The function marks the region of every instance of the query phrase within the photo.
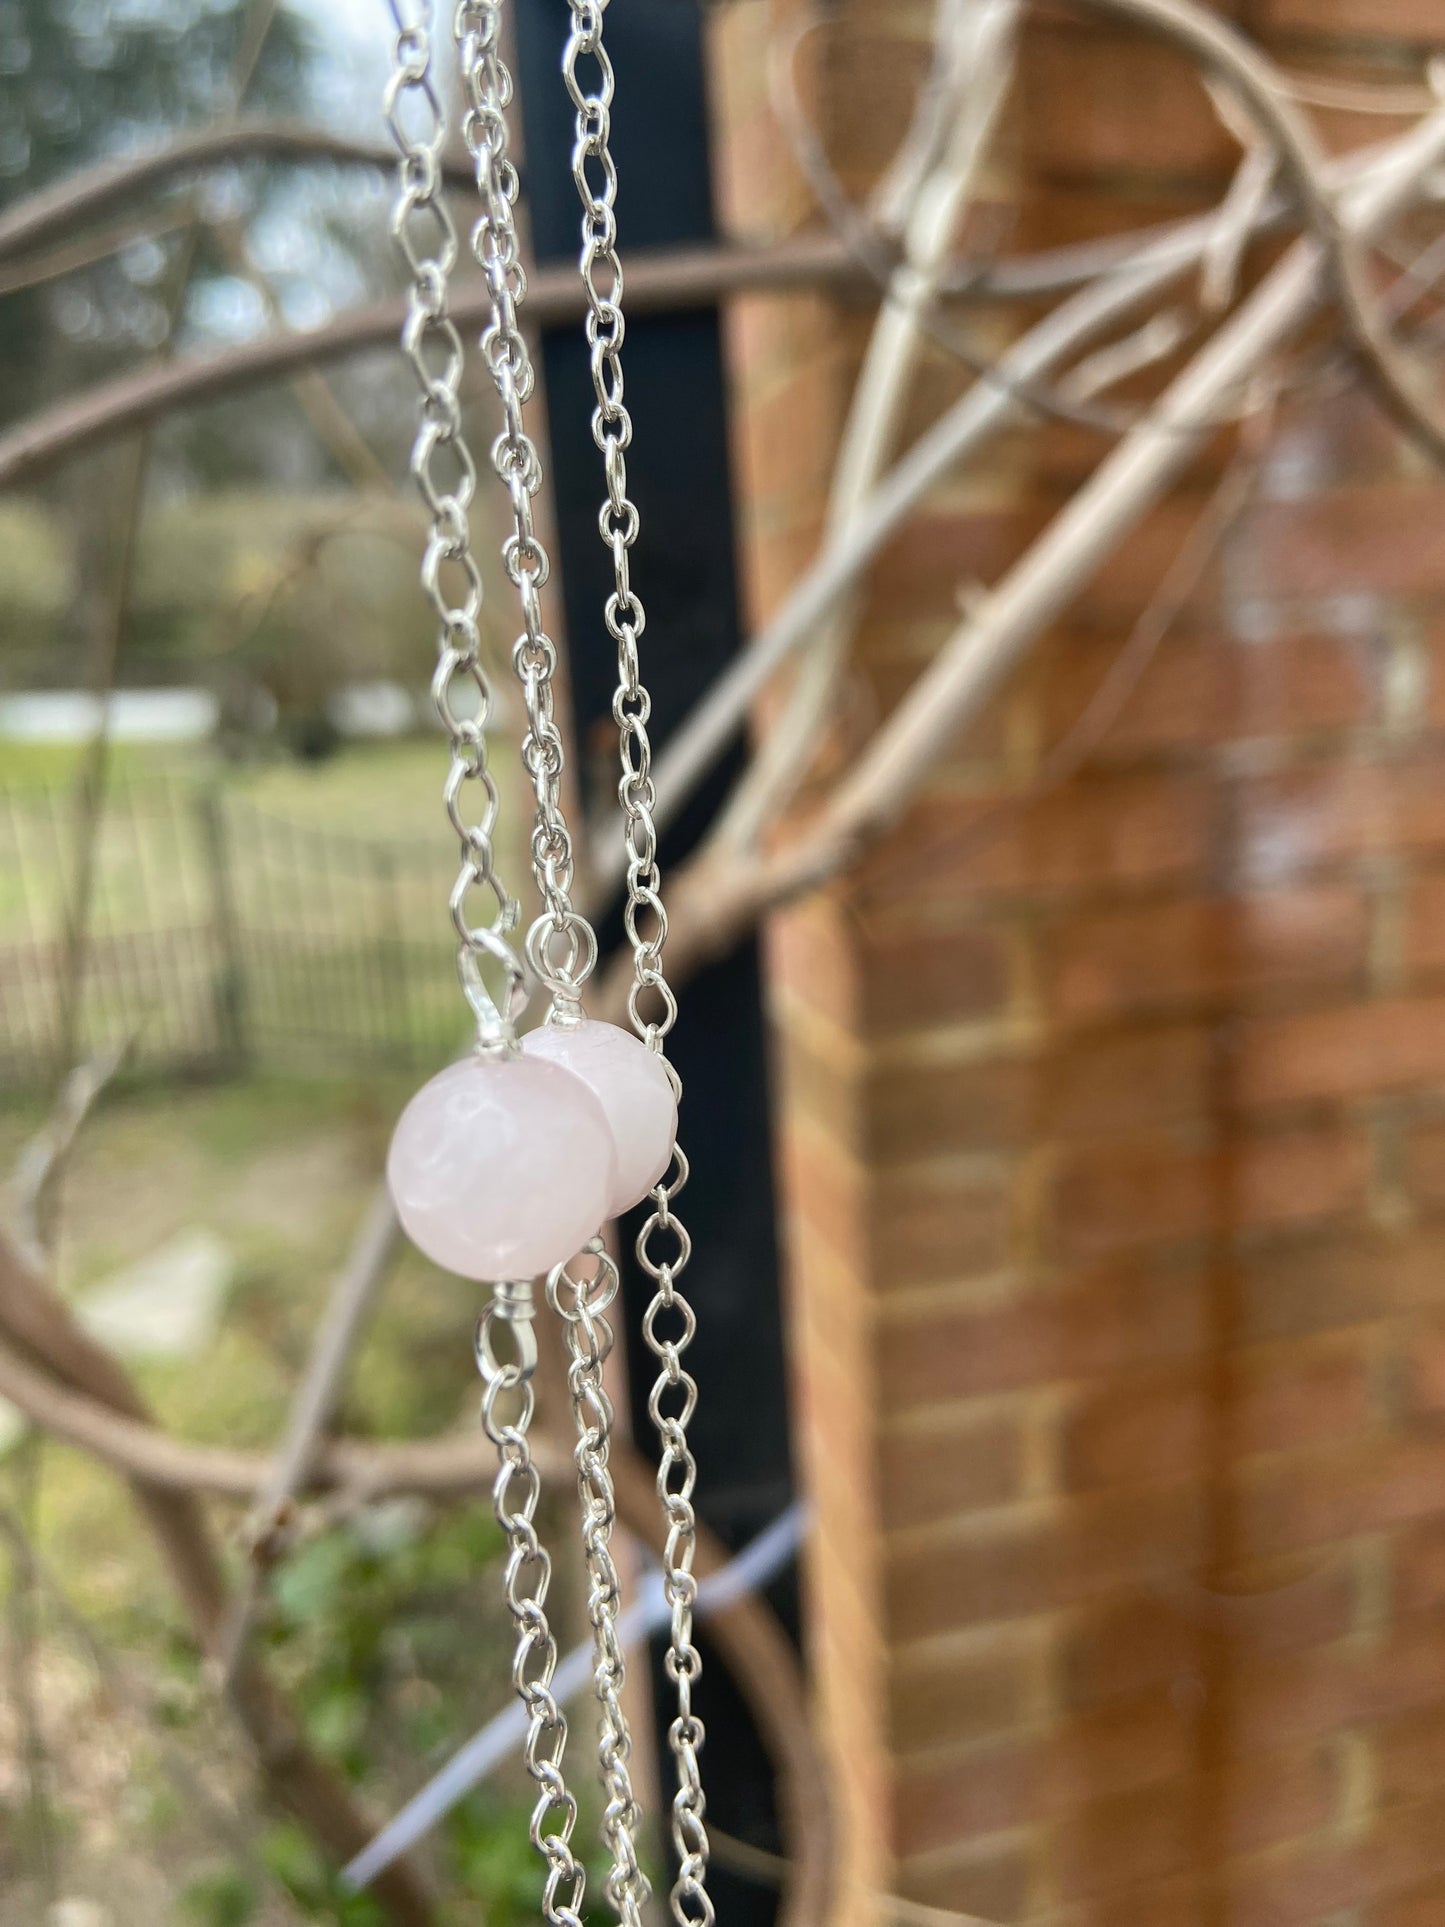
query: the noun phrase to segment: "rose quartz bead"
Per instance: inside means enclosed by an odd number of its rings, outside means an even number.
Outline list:
[[[525,1035],[521,1046],[526,1055],[561,1065],[587,1085],[601,1103],[611,1128],[616,1157],[616,1180],[610,1199],[610,1215],[616,1216],[639,1202],[657,1183],[668,1167],[676,1132],[677,1106],[667,1072],[659,1056],[632,1034],[612,1024],[588,1019],[574,1027],[544,1026]]]
[[[438,1265],[472,1280],[530,1278],[571,1257],[592,1238],[608,1215],[615,1182],[615,1161],[607,1115],[584,1082],[538,1057],[508,1059],[474,1057],[451,1065],[424,1085],[401,1114],[388,1153],[387,1178],[402,1225],[414,1243]]]

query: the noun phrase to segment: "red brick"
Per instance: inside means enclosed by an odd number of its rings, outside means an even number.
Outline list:
[[[1070,179],[1092,172],[1114,175],[1140,171],[1153,181],[1167,172],[1194,178],[1226,174],[1237,160],[1237,147],[1214,114],[1194,72],[1176,53],[1128,39],[1065,29],[1051,22],[1022,34],[1016,89],[1016,108],[1023,131],[1025,162],[1038,173]]]
[[[1372,1900],[1370,1915],[1371,1927],[1437,1927],[1445,1917],[1445,1875],[1420,1885],[1412,1886],[1405,1891]]]
[[[1043,1287],[1007,1290],[975,1305],[913,1309],[884,1318],[877,1335],[877,1353],[883,1398],[891,1409],[1090,1376],[1157,1361],[1193,1356],[1203,1340],[1205,1310],[1200,1277],[1194,1268],[1156,1267],[1140,1259],[1098,1266]]]
[[[1445,1604],[1445,1517],[1428,1519],[1404,1526],[1392,1536],[1390,1551],[1392,1567],[1392,1600],[1402,1620],[1419,1615],[1426,1615]]]
[[[1128,1594],[1079,1611],[1061,1636],[1057,1674],[1062,1705],[1075,1708],[1134,1693],[1157,1684],[1192,1680],[1198,1669],[1201,1642],[1198,1625],[1156,1590]]]
[[[795,999],[800,1006],[847,1029],[855,1029],[860,1019],[860,966],[852,933],[847,928],[836,906],[822,899],[814,899],[770,918],[764,928],[769,989]]]
[[[1181,1713],[1166,1691],[1157,1691],[1100,1707],[1083,1716],[1056,1724],[1047,1732],[1012,1735],[971,1748],[966,1756],[902,1764],[895,1786],[894,1836],[903,1854],[928,1852],[955,1840],[1005,1831],[1062,1816],[1100,1796],[1178,1776],[1188,1769],[1192,1740],[1192,1716]]]
[[[1210,784],[1196,775],[1160,775],[1084,778],[1030,801],[1013,792],[936,795],[914,807],[898,837],[866,858],[857,875],[859,902],[865,914],[881,915],[913,895],[924,881],[938,895],[1029,895],[1092,889],[1130,888],[1198,875],[1208,853],[1213,794]]]
[[[1322,1100],[1357,1099],[1381,1093],[1445,1085],[1445,997],[1416,997],[1346,1005],[1331,1009],[1245,1020],[1238,1029],[1234,1086],[1239,1102],[1246,1107],[1282,1106]]]
[[[880,555],[873,569],[865,619],[868,623],[901,607],[933,613],[955,607],[959,583],[995,584],[1014,565],[1062,506],[1062,500],[1021,499],[1016,495],[959,507],[934,506],[916,514]],[[1070,624],[1116,624],[1121,618],[1133,620],[1152,596],[1202,513],[1202,499],[1176,493],[1150,510],[1081,590],[1070,610]],[[1061,225],[1049,238],[1027,239],[1027,219],[1020,222],[1017,243],[1020,247],[1083,239],[1077,227],[1070,233]],[[1181,619],[1206,618],[1215,594],[1207,582],[1187,603]],[[1157,219],[1179,211],[1178,205],[1159,201]],[[1155,217],[1141,204],[1135,204],[1140,223]]]
[[[1075,1155],[1061,1166],[1054,1206],[1055,1236],[1061,1254],[1072,1260],[1135,1245],[1227,1237],[1245,1229],[1299,1225],[1346,1216],[1362,1208],[1369,1176],[1368,1147],[1360,1136],[1332,1127],[1239,1138],[1214,1149],[1170,1142],[1161,1136],[1124,1143],[1112,1142]]]
[[[1025,1624],[1011,1628],[991,1628],[985,1636],[966,1639],[960,1651],[957,1641],[892,1651],[887,1662],[888,1699],[894,1749],[901,1754],[931,1748],[962,1745],[1006,1734],[1031,1720],[1039,1706],[1044,1647],[1036,1628]]]
[[[971,1843],[940,1861],[936,1857],[920,1865],[901,1862],[895,1881],[902,1897],[920,1904],[993,1921],[1013,1921],[1023,1916],[1034,1877],[1039,1848],[1031,1843],[1018,1841],[990,1842]]]
[[[1055,1831],[1055,1873],[1064,1900],[1080,1899],[1209,1868],[1212,1856],[1244,1853],[1313,1831],[1330,1817],[1336,1787],[1328,1760],[1316,1753],[1306,1753],[1247,1761],[1214,1783],[1202,1777],[1105,1799]]]
[[[1371,1736],[1375,1778],[1380,1800],[1386,1804],[1411,1801],[1436,1795],[1445,1784],[1445,1700],[1392,1717],[1373,1730]]]
[[[1006,1005],[1010,984],[1010,945],[1007,930],[973,924],[963,929],[910,929],[896,936],[869,933],[861,949],[862,1021],[872,1036],[883,1036],[993,1013]]]
[[[1332,1643],[1352,1629],[1356,1610],[1356,1581],[1353,1569],[1344,1563],[1315,1561],[1269,1566],[1233,1579],[1230,1592],[1203,1589],[1187,1574],[1172,1575],[1159,1586],[1088,1608],[1076,1616],[1062,1640],[1059,1663],[1060,1693],[1066,1707],[1084,1705],[1166,1682],[1188,1700],[1197,1699],[1207,1661],[1206,1642],[1217,1638],[1231,1656],[1231,1664],[1303,1651]]]
[[[1351,486],[1309,499],[1258,503],[1250,516],[1249,541],[1253,562],[1275,599],[1313,598],[1366,591],[1419,597],[1445,588],[1445,554],[1437,538],[1445,503],[1445,491],[1437,483],[1401,483],[1393,487]]]
[[[1413,879],[1408,888],[1406,902],[1406,950],[1409,967],[1415,972],[1430,973],[1445,970],[1445,875],[1427,875]]]
[[[933,1523],[979,1508],[997,1505],[1020,1495],[1025,1473],[1025,1419],[1022,1412],[987,1409],[981,1412],[964,1407],[885,1427],[879,1443],[881,1512],[894,1529]]]
[[[872,1154],[882,1161],[1016,1145],[1028,1140],[1083,1137],[1095,1140],[1103,1133],[1180,1123],[1198,1116],[1205,1106],[1208,1084],[1207,1036],[1200,1027],[1163,1026],[1150,1030],[1114,1032],[1063,1040],[1057,1048],[960,1064],[885,1063],[870,1072],[867,1094]]]
[[[1260,1557],[1330,1544],[1366,1533],[1382,1533],[1397,1525],[1430,1517],[1445,1505],[1445,1438],[1384,1439],[1258,1461],[1241,1471],[1236,1506],[1236,1534],[1245,1557]]]
[[[1053,1610],[1094,1598],[1130,1584],[1156,1583],[1162,1572],[1191,1569],[1200,1554],[1202,1498],[1195,1484],[1185,1484],[1074,1498],[1051,1506],[980,1515],[963,1526],[916,1536],[888,1550],[884,1595],[893,1638],[920,1637],[985,1621],[1004,1620]]]
[[[1307,1332],[1324,1332],[1390,1318],[1401,1312],[1438,1306],[1445,1265],[1445,1242],[1437,1228],[1394,1232],[1316,1235],[1241,1254],[1234,1267],[1235,1331],[1241,1341],[1297,1337]]]
[[[1243,874],[1263,880],[1283,880],[1319,866],[1382,852],[1425,849],[1445,844],[1445,785],[1440,781],[1441,757],[1432,752],[1390,763],[1315,766],[1242,782],[1237,795],[1238,863]]]
[[[1329,636],[1287,633],[1266,643],[1240,643],[1221,636],[1191,636],[1168,640],[1145,669],[1100,741],[1090,747],[1091,760],[1116,759],[1259,737],[1300,738],[1348,728],[1366,720],[1374,706],[1367,662],[1356,643]],[[1037,670],[1048,741],[1057,743],[1084,718],[1120,653],[1121,638],[1070,636],[1052,646]]]
[[[995,1270],[1009,1259],[1013,1218],[1013,1200],[1009,1173],[989,1167],[955,1166],[941,1161],[928,1167],[905,1167],[875,1173],[872,1185],[873,1208],[866,1247],[875,1277],[893,1289],[949,1281]]]
[[[1324,1921],[1349,1920],[1349,1910],[1370,1903],[1371,1927],[1378,1918],[1372,1903],[1376,1894],[1406,1891],[1438,1878],[1445,1869],[1445,1802],[1438,1799],[1381,1813],[1358,1843],[1336,1846],[1324,1841],[1304,1841],[1287,1853],[1261,1860],[1233,1881],[1230,1927],[1319,1927]]]
[[[1438,1416],[1445,1412],[1445,1323],[1433,1318],[1410,1334],[1406,1353],[1407,1399],[1412,1416],[1424,1414]]]
[[[1061,921],[1048,933],[1046,961],[1051,975],[1053,1008],[1066,1020],[1104,1017],[1191,1004],[1209,1004],[1319,985],[1358,983],[1363,973],[1367,932],[1366,906],[1360,893],[1347,887],[1291,890],[1227,898],[1193,899],[1119,910],[1085,912]],[[1445,962],[1445,891],[1441,894],[1442,958]]]
[[[1240,1456],[1356,1436],[1370,1424],[1370,1361],[1366,1348],[1353,1336],[1303,1348],[1274,1347],[1234,1361],[1223,1384],[1201,1369],[1114,1381],[1081,1397],[1066,1426],[1064,1447],[1067,1482],[1078,1488],[1216,1473]]]
[[[1262,0],[1259,24],[1269,32],[1289,31],[1324,36],[1354,36],[1363,40],[1368,47],[1390,39],[1416,43],[1433,50],[1441,39],[1439,14],[1431,0]]]

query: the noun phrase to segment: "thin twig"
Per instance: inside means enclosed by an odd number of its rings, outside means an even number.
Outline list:
[[[133,1041],[129,1036],[90,1061],[74,1068],[65,1081],[45,1125],[21,1148],[8,1186],[17,1235],[30,1262],[44,1266],[51,1253],[55,1236],[56,1197],[61,1178],[80,1133],[97,1100],[121,1066]]]
[[[948,745],[980,709],[1046,626],[1063,610],[1132,527],[1178,476],[1214,424],[1222,395],[1241,392],[1318,307],[1326,291],[1323,257],[1312,236],[1299,240],[1173,382],[1154,411],[1110,453],[1011,570],[961,625],[802,831],[773,851],[730,852],[706,847],[677,875],[671,921],[674,968],[683,976],[727,950],[770,909],[804,894],[844,871],[907,811]],[[1445,156],[1444,109],[1406,136],[1342,196],[1341,217],[1363,241],[1371,239],[1411,202],[1419,181]],[[613,973],[598,990],[594,1014],[612,1015],[626,992],[620,973]],[[917,456],[920,442],[889,479],[888,488]]]
[[[259,1495],[256,1510],[246,1529],[249,1557],[245,1575],[233,1599],[220,1644],[219,1668],[222,1687],[228,1689],[249,1636],[265,1575],[283,1553],[289,1541],[295,1500],[310,1478],[343,1393],[347,1371],[399,1242],[401,1232],[387,1191],[378,1186],[356,1235],[348,1261],[338,1275],[316,1331],[307,1364],[295,1392],[273,1468]]]
[[[1321,253],[1345,333],[1381,403],[1403,431],[1436,462],[1445,465],[1445,420],[1418,392],[1381,317],[1370,283],[1362,236],[1344,216],[1329,186],[1326,161],[1312,128],[1291,97],[1287,79],[1262,52],[1229,23],[1193,0],[1076,0],[1087,10],[1130,23],[1180,49],[1205,72],[1226,84],[1276,156],[1282,175],[1294,189],[1313,242]],[[1439,110],[1423,124],[1432,126]]]
[[[187,1804],[198,1803],[207,1808],[214,1825],[254,1878],[272,1891],[273,1901],[282,1905],[288,1919],[295,1918],[288,1893],[257,1853],[254,1838],[233,1798],[212,1788],[208,1775],[169,1739],[148,1691],[110,1649],[93,1624],[74,1603],[57,1576],[40,1557],[16,1514],[0,1505],[0,1532],[17,1564],[23,1564],[36,1590],[44,1593],[55,1622],[83,1650],[103,1690],[113,1704],[124,1707],[147,1736],[168,1779]],[[206,1734],[209,1746],[223,1745],[225,1736],[217,1729]]]
[[[253,386],[374,349],[394,347],[405,318],[405,303],[388,299],[354,310],[315,330],[264,337],[212,355],[136,369],[47,408],[0,436],[0,487],[32,479],[55,464],[181,410],[222,399]],[[785,248],[706,248],[638,253],[629,267],[628,302],[634,312],[695,307],[741,291],[777,291],[822,285],[858,287],[857,267],[831,237],[803,238]],[[529,275],[528,312],[537,326],[579,319],[585,299],[574,270],[540,269]],[[452,318],[463,329],[481,326],[490,315],[490,298],[480,275],[458,280],[449,301]]]
[[[830,486],[824,529],[825,547],[844,535],[891,459],[923,339],[921,319],[936,297],[938,280],[1012,80],[1017,0],[938,1],[932,74],[904,147],[909,163],[898,171],[912,191],[902,230],[899,259],[873,328],[851,399]],[[850,597],[814,630],[782,713],[759,747],[712,832],[723,843],[749,845],[794,796],[834,706],[852,630]],[[931,137],[926,142],[918,128],[922,119]]]
[[[1078,773],[1119,718],[1139,682],[1253,497],[1278,394],[1272,389],[1265,392],[1249,422],[1245,442],[1215,488],[1080,714],[1042,759],[1036,774],[1019,792],[971,824],[963,835],[924,836],[899,858],[872,897],[877,909],[885,913],[889,900],[917,886],[920,873],[946,856],[953,861],[987,843],[1026,809]]]
[[[395,165],[395,152],[388,142],[360,142],[322,128],[256,118],[212,126],[177,136],[162,147],[86,169],[13,203],[0,217],[0,262],[8,262],[116,210],[133,210],[139,196],[181,178],[253,158],[312,163],[355,164],[389,170]],[[470,180],[470,166],[452,160],[443,164],[448,178],[463,186]]]
[[[824,621],[931,489],[1015,416],[1015,403],[1034,379],[1053,370],[1133,310],[1199,264],[1216,229],[1217,215],[1206,215],[1164,232],[1117,272],[1088,285],[1037,324],[927,430],[861,505],[846,529],[820,553],[764,627],[751,638],[678,729],[656,763],[658,826],[671,823],[705,774],[743,725],[753,703],[771,677]],[[627,861],[620,836],[611,822],[591,828],[588,847],[594,852],[593,892],[600,900],[616,887]],[[1364,187],[1397,167],[1398,143],[1342,158],[1332,169],[1331,181]]]

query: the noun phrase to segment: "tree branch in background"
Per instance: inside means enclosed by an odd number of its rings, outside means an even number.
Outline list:
[[[178,136],[163,147],[85,169],[14,203],[0,215],[0,262],[11,262],[39,246],[50,247],[57,239],[117,211],[133,212],[138,197],[184,178],[251,159],[363,165],[389,171],[396,163],[396,151],[387,141],[361,142],[322,128],[279,121],[255,119],[216,125]],[[472,182],[470,163],[464,160],[443,161],[445,177],[463,187]]]
[[[19,424],[0,437],[0,488],[29,480],[61,461],[186,408],[220,400],[250,387],[374,349],[394,347],[405,318],[405,303],[390,299],[352,311],[313,331],[265,337],[213,355],[169,364],[154,364],[98,385]],[[730,291],[775,291],[820,285],[859,286],[857,267],[832,237],[815,237],[781,248],[707,248],[639,254],[628,267],[628,302],[633,312],[706,306]],[[527,304],[529,319],[538,326],[580,318],[586,301],[574,271],[558,268],[530,273]],[[482,327],[491,313],[485,284],[479,274],[453,285],[450,314],[460,327]]]
[[[908,163],[886,187],[900,211],[900,257],[878,313],[851,397],[831,481],[824,527],[824,548],[837,543],[872,493],[892,456],[923,343],[922,316],[933,305],[955,234],[1012,80],[1018,0],[987,0],[984,6],[961,8],[958,0],[941,0],[935,22],[935,50],[929,85],[921,90],[913,128],[901,148]],[[832,715],[853,630],[852,596],[813,630],[781,716],[759,743],[746,776],[737,784],[713,831],[721,843],[749,846],[796,794]],[[792,67],[797,38],[774,64]]]
[[[20,1151],[9,1185],[16,1230],[26,1262],[38,1270],[49,1261],[55,1239],[59,1184],[74,1144],[96,1101],[116,1073],[131,1047],[128,1037],[88,1063],[76,1067],[69,1075],[45,1124]]]
[[[219,1572],[197,1501],[202,1492],[246,1501],[264,1493],[277,1479],[268,1455],[180,1443],[154,1423],[115,1361],[91,1341],[42,1281],[27,1272],[15,1248],[0,1237],[0,1392],[44,1430],[94,1455],[128,1479],[153,1520],[160,1517],[168,1559],[176,1555],[202,1649],[215,1655],[227,1620]],[[795,1870],[787,1917],[792,1927],[823,1927],[832,1877],[831,1823],[826,1777],[808,1719],[805,1689],[787,1637],[764,1601],[749,1597],[710,1617],[710,1634],[748,1702],[779,1775],[787,1849]],[[318,1439],[309,1471],[296,1477],[297,1488],[336,1490],[358,1502],[404,1493],[440,1499],[474,1496],[487,1490],[496,1468],[492,1448],[478,1431],[433,1440],[373,1443]],[[633,1446],[616,1440],[612,1459],[620,1522],[635,1536],[660,1551],[665,1526],[656,1504],[654,1472]],[[274,1707],[256,1686],[257,1664],[244,1656],[237,1663],[234,1698],[265,1764],[262,1744]],[[574,1474],[570,1445],[540,1436],[533,1453],[545,1480],[570,1491]],[[697,1551],[700,1577],[726,1563],[726,1552],[704,1532]],[[330,1850],[350,1858],[370,1836],[366,1832],[346,1845],[318,1831]],[[343,1350],[338,1292],[333,1357]],[[382,1190],[370,1221],[381,1236]],[[307,1812],[323,1811],[311,1789]],[[353,1261],[360,1273],[361,1240]]]
[[[356,1235],[347,1264],[338,1275],[313,1339],[310,1356],[294,1393],[283,1437],[247,1528],[248,1561],[223,1635],[220,1662],[222,1684],[228,1688],[246,1646],[266,1574],[283,1555],[290,1541],[295,1498],[309,1480],[342,1397],[349,1367],[400,1241],[400,1227],[385,1188],[378,1189]]]
[[[29,1268],[11,1242],[0,1238],[0,1340],[32,1361],[32,1369],[10,1372],[10,1383],[23,1391],[27,1380],[51,1380],[62,1395],[148,1431],[152,1415],[120,1363],[84,1331],[41,1273]],[[364,1845],[373,1830],[342,1779],[309,1748],[291,1711],[264,1669],[250,1658],[237,1671],[230,1700],[250,1740],[260,1777],[269,1797],[304,1824],[329,1856],[341,1865]],[[128,1475],[135,1499],[153,1532],[201,1654],[214,1657],[225,1620],[227,1600],[221,1558],[195,1493],[135,1471]],[[398,1860],[377,1893],[401,1927],[432,1927],[431,1902],[414,1867]]]

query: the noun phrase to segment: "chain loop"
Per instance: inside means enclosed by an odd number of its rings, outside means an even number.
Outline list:
[[[613,1344],[613,1330],[605,1314],[620,1288],[617,1266],[597,1239],[582,1256],[592,1262],[591,1275],[578,1275],[578,1261],[556,1268],[548,1279],[547,1299],[561,1319],[569,1357],[568,1382],[577,1430],[575,1458],[582,1511],[583,1550],[588,1578],[588,1614],[594,1641],[594,1687],[600,1710],[598,1753],[607,1800],[601,1830],[612,1859],[605,1892],[625,1927],[640,1927],[651,1889],[638,1861],[636,1836],[641,1814],[630,1779],[631,1738],[620,1700],[626,1676],[624,1655],[616,1631],[621,1588],[609,1545],[616,1522],[616,1503],[609,1462],[614,1412],[603,1381],[603,1369]]]
[[[513,530],[502,546],[503,565],[518,594],[524,625],[512,652],[528,720],[521,758],[533,784],[536,805],[530,859],[544,908],[525,936],[525,957],[551,996],[550,1022],[566,1025],[580,1021],[580,992],[598,963],[597,937],[589,921],[572,907],[573,853],[560,795],[565,756],[551,692],[558,652],[542,625],[540,593],[549,575],[550,561],[533,525],[532,501],[542,482],[541,460],[527,434],[522,411],[535,377],[516,315],[525,294],[514,220],[517,178],[506,156],[510,78],[498,53],[499,6],[463,0],[456,11],[456,30],[469,107],[464,133],[475,167],[483,209],[471,241],[490,288],[491,320],[481,342],[501,403],[505,426],[492,445],[492,463],[512,502]],[[635,1848],[640,1812],[630,1778],[631,1737],[620,1700],[627,1675],[616,1624],[621,1590],[609,1545],[617,1516],[609,1460],[613,1413],[601,1376],[613,1336],[604,1312],[617,1292],[618,1270],[595,1239],[583,1261],[557,1267],[548,1279],[547,1297],[562,1322],[569,1356],[568,1382],[577,1433],[576,1456],[599,1722],[598,1755],[606,1798],[601,1830],[612,1861],[605,1892],[624,1927],[641,1927],[650,1891]],[[550,1757],[560,1781],[561,1745]]]
[[[605,623],[617,647],[618,681],[612,708],[620,744],[619,799],[623,810],[628,864],[624,920],[635,966],[627,1004],[634,1030],[661,1058],[678,1093],[681,1085],[663,1049],[678,1012],[661,963],[669,924],[660,893],[649,736],[650,699],[641,681],[638,646],[646,615],[630,580],[630,553],[639,533],[639,514],[628,493],[625,453],[633,437],[623,383],[623,271],[616,245],[617,170],[609,147],[614,71],[602,39],[605,0],[569,0],[572,27],[562,56],[565,81],[574,109],[573,176],[582,209],[580,271],[587,298],[586,330],[595,400],[591,430],[602,459],[607,496],[599,515],[599,532],[613,559],[614,591],[605,605]],[[691,1702],[702,1665],[693,1639],[696,1463],[686,1433],[697,1402],[697,1385],[681,1359],[695,1332],[695,1316],[676,1282],[690,1255],[691,1240],[672,1207],[688,1176],[687,1159],[675,1143],[670,1169],[652,1193],[652,1209],[637,1237],[636,1259],[657,1288],[644,1316],[644,1337],[661,1366],[648,1403],[661,1448],[657,1485],[667,1523],[665,1589],[671,1617],[667,1670],[677,1689],[677,1711],[668,1731],[678,1782],[672,1805],[672,1837],[680,1868],[669,1899],[678,1927],[711,1927],[715,1912],[706,1886],[709,1852],[699,1757],[705,1732]],[[585,58],[595,64],[592,85],[585,84],[578,67]]]
[[[467,106],[461,129],[475,170],[482,211],[470,235],[472,250],[488,284],[492,316],[480,344],[501,404],[504,428],[491,447],[492,464],[510,499],[514,529],[501,549],[504,569],[519,595],[524,629],[513,647],[513,664],[521,685],[527,720],[521,758],[533,784],[536,819],[531,854],[544,908],[525,939],[528,962],[563,1013],[577,1010],[581,991],[597,962],[596,935],[571,903],[575,859],[560,797],[564,747],[556,721],[553,683],[557,649],[544,630],[539,594],[551,571],[548,555],[534,528],[532,502],[541,485],[541,462],[524,425],[523,409],[536,379],[517,315],[527,291],[514,218],[519,179],[509,157],[505,108],[512,98],[512,80],[499,51],[501,0],[460,0],[455,13],[455,29]]]
[[[479,654],[483,582],[471,545],[468,512],[476,490],[477,470],[462,429],[459,396],[465,361],[462,339],[448,311],[448,285],[459,251],[457,234],[441,190],[441,160],[448,128],[434,79],[428,7],[390,0],[396,35],[384,102],[385,120],[400,157],[391,232],[411,275],[401,347],[419,383],[418,424],[409,468],[430,520],[420,576],[438,624],[438,656],[430,693],[452,753],[443,800],[460,848],[460,868],[449,899],[461,986],[476,1020],[479,1049],[506,1053],[513,1047],[513,1024],[526,998],[525,969],[506,939],[517,923],[518,907],[496,873],[493,840],[500,798],[487,758],[486,731],[493,698]],[[494,994],[482,969],[490,961],[502,988]]]
[[[494,1286],[493,1303],[478,1322],[474,1353],[483,1383],[482,1423],[499,1456],[499,1470],[493,1486],[493,1509],[509,1548],[504,1570],[504,1591],[517,1636],[512,1672],[513,1686],[530,1716],[523,1758],[538,1791],[528,1828],[531,1843],[547,1864],[542,1910],[549,1927],[581,1927],[586,1873],[570,1847],[577,1818],[577,1802],[565,1784],[562,1768],[568,1725],[552,1690],[558,1650],[544,1609],[552,1565],[534,1524],[542,1485],[530,1452],[528,1434],[535,1403],[533,1379],[536,1359],[531,1282],[505,1281]],[[496,1342],[503,1331],[512,1336],[516,1356],[499,1360]]]

